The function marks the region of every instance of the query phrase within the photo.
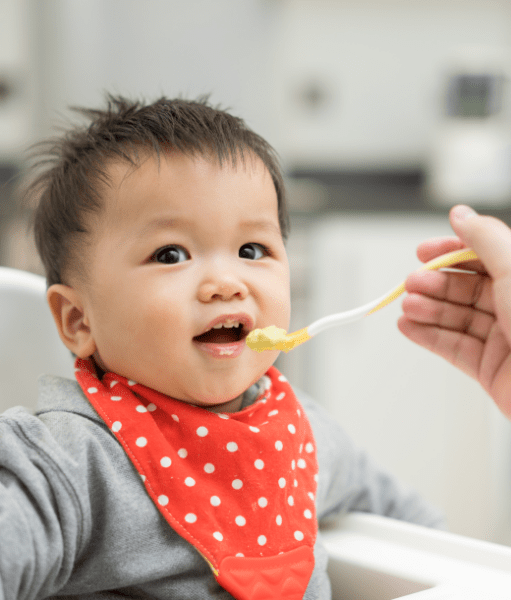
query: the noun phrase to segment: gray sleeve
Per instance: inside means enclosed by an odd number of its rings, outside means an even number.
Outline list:
[[[72,571],[75,559],[83,539],[83,516],[80,501],[60,467],[65,457],[53,455],[58,449],[40,421],[21,408],[13,408],[0,416],[0,600],[21,600],[46,597],[63,585]]]
[[[445,528],[444,517],[440,511],[425,501],[414,491],[408,488],[377,466],[364,451],[358,449],[340,425],[321,407],[303,392],[297,391],[297,396],[305,409],[315,435],[319,468],[317,503],[318,521],[325,523],[344,513],[354,511],[368,512],[430,527]]]

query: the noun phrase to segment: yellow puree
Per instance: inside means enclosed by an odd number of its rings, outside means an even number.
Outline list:
[[[287,353],[296,346],[310,338],[306,327],[291,334],[287,334],[285,330],[272,325],[262,329],[256,329],[250,332],[246,339],[246,344],[252,349],[258,352],[269,350],[281,350]]]

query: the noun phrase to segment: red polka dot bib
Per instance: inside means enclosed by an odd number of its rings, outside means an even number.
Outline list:
[[[215,413],[174,399],[114,373],[106,373],[100,382],[91,360],[76,359],[76,379],[88,399],[121,444],[141,477],[149,495],[170,526],[195,547],[209,563],[219,583],[239,600],[302,599],[314,566],[313,550],[317,532],[315,505],[317,462],[313,433],[305,413],[285,377],[272,366],[264,377],[265,391],[252,405],[236,413]]]

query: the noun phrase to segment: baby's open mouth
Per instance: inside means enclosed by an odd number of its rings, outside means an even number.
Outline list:
[[[227,343],[232,343],[240,340],[247,336],[243,329],[243,324],[235,322],[232,323],[219,325],[215,326],[206,332],[193,338],[193,340],[202,343],[214,343],[218,344]]]

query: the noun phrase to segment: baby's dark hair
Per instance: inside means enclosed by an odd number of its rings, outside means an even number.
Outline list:
[[[65,282],[66,274],[71,270],[79,276],[86,272],[86,265],[81,263],[82,251],[90,238],[86,217],[100,212],[102,208],[101,191],[109,180],[107,170],[109,162],[121,160],[134,166],[140,165],[140,154],[146,156],[148,150],[160,158],[160,153],[173,151],[192,156],[212,157],[222,165],[225,160],[231,160],[233,165],[239,160],[245,161],[250,155],[259,157],[271,175],[277,193],[279,222],[283,240],[288,238],[289,224],[283,180],[277,156],[273,149],[265,140],[250,129],[243,120],[209,104],[207,97],[201,97],[194,101],[162,97],[150,105],[128,100],[120,96],[107,95],[107,109],[101,110],[76,107],[72,109],[91,121],[88,125],[75,127],[66,131],[63,136],[36,145],[38,160],[35,166],[44,168],[26,190],[29,198],[36,198],[37,205],[33,220],[36,246],[44,266],[48,285]]]

